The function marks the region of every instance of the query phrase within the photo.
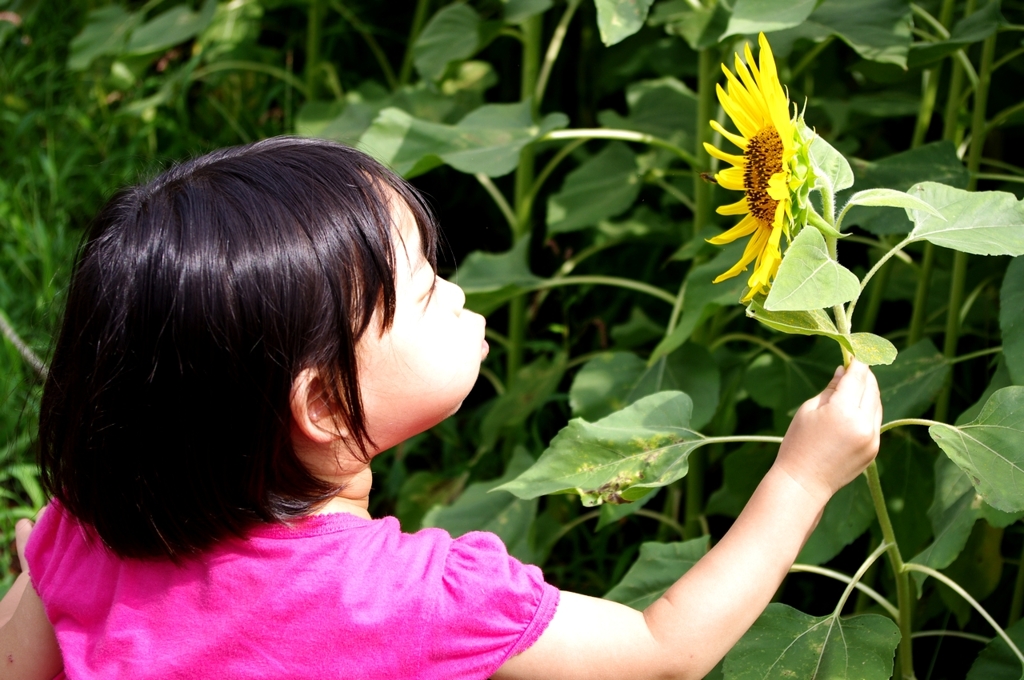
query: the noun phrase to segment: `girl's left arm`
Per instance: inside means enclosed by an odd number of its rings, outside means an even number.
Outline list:
[[[62,670],[63,662],[53,629],[46,616],[43,604],[29,580],[28,566],[24,556],[24,549],[32,529],[32,523],[22,519],[16,527],[16,540],[22,572],[0,604],[0,675],[6,680],[50,680]]]

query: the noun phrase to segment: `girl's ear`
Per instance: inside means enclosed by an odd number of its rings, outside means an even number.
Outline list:
[[[336,415],[326,397],[322,382],[317,371],[311,368],[302,370],[293,383],[290,396],[290,408],[294,424],[305,437],[314,442],[321,444],[326,444],[348,437],[347,429],[339,425]]]

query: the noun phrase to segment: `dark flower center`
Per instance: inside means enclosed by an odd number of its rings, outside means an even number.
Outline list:
[[[769,225],[773,222],[778,201],[772,199],[768,193],[769,180],[774,174],[782,171],[783,143],[775,127],[766,127],[748,141],[745,154],[746,162],[744,168],[744,185],[749,212],[761,222]]]

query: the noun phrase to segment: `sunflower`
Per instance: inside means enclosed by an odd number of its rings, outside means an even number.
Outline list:
[[[730,133],[716,121],[709,122],[712,128],[743,151],[740,155],[726,153],[709,144],[703,144],[710,155],[732,165],[714,177],[723,188],[744,192],[744,198],[735,203],[718,207],[717,212],[723,215],[743,215],[741,222],[708,242],[721,245],[750,235],[743,255],[733,267],[715,279],[714,283],[736,276],[754,262],[754,271],[747,281],[749,289],[740,302],[746,302],[769,288],[782,259],[780,238],[784,233],[789,237],[789,228],[792,218],[790,190],[801,182],[793,179],[792,160],[796,151],[797,129],[790,117],[789,100],[780,83],[770,46],[763,33],[759,37],[759,63],[755,62],[749,46],[745,46],[746,65],[736,54],[734,75],[723,63],[722,67],[728,81],[728,91],[716,85],[718,99],[740,134]]]

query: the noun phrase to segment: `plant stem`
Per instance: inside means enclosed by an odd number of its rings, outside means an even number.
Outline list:
[[[867,332],[872,332],[876,322],[888,283],[892,267],[892,263],[888,261],[878,272],[874,280],[869,298],[867,307],[860,321],[860,330]]]
[[[913,425],[929,426],[943,424],[937,421],[917,418],[908,418],[891,421],[882,425],[880,431],[882,433],[897,427]]]
[[[698,67],[698,80],[696,128],[695,135],[696,143],[693,166],[694,171],[694,201],[695,207],[693,225],[693,232],[698,233],[711,222],[711,191],[713,185],[705,181],[699,174],[711,170],[711,158],[702,144],[710,141],[712,131],[709,122],[713,117],[715,86],[717,79],[717,49],[707,48],[699,52]]]
[[[843,573],[819,566],[796,563],[790,569],[790,573],[812,573],[829,577],[847,584],[853,582],[853,578]],[[869,586],[865,585],[862,581],[856,581],[855,588],[865,594],[876,602],[891,615],[894,620],[898,620],[898,609],[882,595]]]
[[[898,649],[898,663],[903,680],[910,680],[914,679],[912,643],[912,601],[909,578],[897,542],[881,486],[879,474],[876,462],[872,461],[865,471],[872,499],[883,537],[883,543],[888,544],[887,553],[895,578],[899,615],[897,623],[900,629],[901,637]]]
[[[320,41],[320,29],[324,13],[324,5],[323,0],[310,0],[309,13],[307,19],[307,26],[305,64],[305,76],[307,95],[308,99],[316,99],[318,94],[319,73],[320,61],[319,53]]]
[[[42,380],[46,380],[48,373],[48,369],[46,365],[19,335],[7,320],[2,311],[0,311],[0,333],[11,343],[22,358]]]
[[[696,167],[697,161],[693,154],[667,141],[649,134],[627,130],[595,128],[581,128],[568,130],[558,130],[550,132],[537,139],[536,142],[566,139],[613,139],[647,144],[671,151],[692,167]]]
[[[573,285],[606,285],[629,289],[644,293],[670,304],[674,304],[675,300],[673,295],[664,290],[643,282],[632,279],[599,275],[582,275],[580,276],[567,276],[547,279],[529,287],[527,291],[542,290],[557,287]]]
[[[407,84],[411,76],[414,61],[413,56],[413,48],[425,23],[430,4],[430,0],[417,0],[417,3],[407,42],[406,49],[403,60],[398,79],[399,86]]]
[[[922,264],[917,283],[909,332],[906,346],[910,347],[922,339],[924,329],[928,295],[932,271],[934,266],[935,254],[935,246],[929,242],[925,242]]]
[[[580,4],[580,0],[568,0],[567,5],[562,17],[557,26],[546,51],[543,64],[540,70],[533,97],[535,110],[539,110],[553,66],[556,60],[561,48],[570,23],[576,10]]]

